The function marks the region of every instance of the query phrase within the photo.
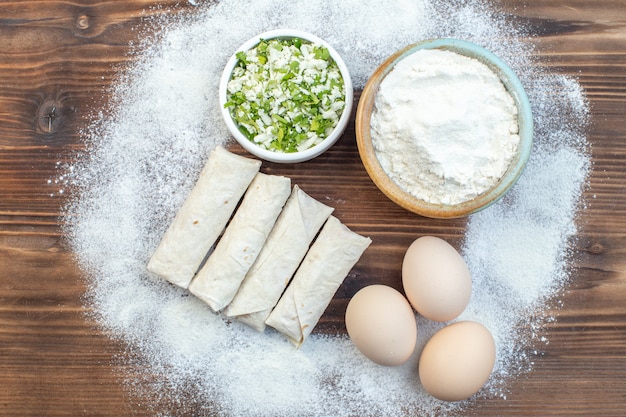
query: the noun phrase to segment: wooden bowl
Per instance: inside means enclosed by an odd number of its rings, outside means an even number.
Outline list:
[[[463,217],[485,208],[497,201],[516,183],[525,166],[531,151],[533,138],[533,119],[529,101],[522,85],[515,73],[498,57],[478,45],[455,39],[436,39],[413,44],[395,53],[377,68],[364,87],[357,107],[355,124],[357,144],[360,156],[368,174],[379,189],[390,199],[407,210],[426,217],[437,218],[452,218]],[[517,105],[520,142],[517,151],[506,172],[494,186],[471,200],[451,205],[430,203],[417,198],[404,190],[393,181],[384,170],[379,162],[372,144],[370,128],[370,120],[376,97],[380,84],[397,63],[409,55],[421,49],[437,49],[446,50],[479,60],[497,74]]]

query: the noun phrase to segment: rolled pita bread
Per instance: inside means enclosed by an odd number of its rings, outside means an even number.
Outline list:
[[[287,177],[258,173],[248,188],[240,205],[216,247],[189,286],[190,292],[207,303],[213,311],[219,312],[231,302],[250,268],[258,256],[284,205],[290,194],[291,182]]]
[[[298,347],[302,344],[311,332],[328,306],[338,288],[371,242],[369,238],[361,236],[352,231],[333,216],[330,216],[316,240],[312,245],[289,285],[266,321],[266,324],[274,328],[283,334]]]
[[[276,304],[308,251],[311,243],[334,209],[318,201],[311,197],[295,185],[278,219],[257,259],[248,272],[232,302],[224,309],[224,314],[247,324],[259,331],[265,331],[265,321]]]
[[[183,288],[187,288],[207,254],[222,232],[243,195],[260,168],[262,162],[233,154],[218,146],[211,153],[196,183],[171,224],[165,233],[159,245],[149,261],[147,270]]]

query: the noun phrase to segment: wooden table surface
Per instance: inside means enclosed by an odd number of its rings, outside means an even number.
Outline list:
[[[188,2],[135,0],[115,1],[4,1],[0,3],[0,383],[0,415],[12,416],[81,415],[150,415],[141,399],[129,397],[120,379],[124,365],[113,360],[123,347],[107,338],[84,313],[87,307],[80,301],[86,284],[70,253],[65,250],[58,218],[64,197],[50,197],[49,179],[57,177],[56,164],[69,158],[70,151],[81,148],[79,133],[96,102],[115,74],[114,67],[128,59],[128,44],[139,35],[133,30],[149,7],[157,3],[166,6],[146,13],[171,13],[191,7]],[[548,343],[530,374],[511,382],[507,400],[483,400],[469,411],[474,415],[624,415],[626,407],[626,0],[501,0],[493,4],[530,24],[539,35],[535,37],[541,59],[555,71],[578,77],[591,103],[592,119],[587,136],[593,147],[594,169],[586,196],[591,203],[581,214],[581,234],[574,249],[577,271],[562,298],[564,307],[555,312],[557,321],[547,326]],[[464,220],[427,221],[405,213],[380,195],[364,175],[354,142],[354,131],[350,129],[332,152],[343,164],[316,163],[283,169],[314,195],[328,178],[357,172],[351,182],[338,183],[338,193],[350,187],[351,191],[379,197],[370,208],[356,210],[361,217],[385,209],[391,214],[381,247],[390,247],[388,256],[370,257],[366,270],[383,274],[400,259],[401,253],[392,246],[398,239],[404,243],[413,235],[430,231],[457,241],[462,237]],[[341,329],[343,303],[334,303],[322,320],[321,329]],[[355,214],[354,201],[338,208],[338,216],[358,228],[360,220]],[[310,174],[322,170],[323,180]]]

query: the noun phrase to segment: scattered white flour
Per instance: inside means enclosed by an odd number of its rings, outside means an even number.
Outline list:
[[[371,119],[371,136],[376,155],[383,169],[398,186],[415,197],[433,204],[459,204],[479,195],[494,186],[506,171],[518,147],[519,141],[516,103],[496,74],[478,60],[449,51],[434,49],[416,51],[399,62],[380,84],[374,103]]]
[[[218,109],[217,90],[221,70],[231,53],[245,40],[270,28],[289,27],[310,31],[330,42],[346,60],[357,89],[362,88],[369,75],[385,58],[401,47],[424,39],[449,36],[480,44],[500,56],[520,75],[532,102],[536,129],[535,146],[525,173],[508,195],[497,204],[469,218],[462,252],[473,272],[474,292],[463,318],[479,320],[491,330],[498,345],[497,362],[491,381],[480,395],[505,400],[508,380],[532,367],[534,345],[541,343],[542,302],[553,296],[568,281],[568,242],[576,230],[575,221],[590,165],[584,133],[589,109],[577,81],[534,66],[532,43],[523,42],[528,34],[490,9],[494,2],[407,0],[386,3],[382,14],[380,0],[308,1],[250,0],[225,0],[218,3],[195,1],[189,13],[157,13],[160,17],[146,25],[146,39],[135,48],[132,64],[123,70],[111,94],[113,100],[83,133],[86,151],[62,172],[67,202],[64,221],[67,238],[89,283],[85,308],[93,313],[105,331],[129,347],[117,359],[127,372],[121,376],[133,394],[156,415],[235,416],[379,416],[467,414],[473,400],[449,404],[432,399],[420,388],[416,372],[417,356],[437,325],[419,319],[419,340],[414,359],[397,368],[380,367],[361,357],[346,337],[312,336],[299,351],[276,333],[262,334],[214,315],[201,302],[161,280],[151,279],[144,266],[192,185],[210,150],[229,139]]]

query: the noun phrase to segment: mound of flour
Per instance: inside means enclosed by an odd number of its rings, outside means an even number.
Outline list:
[[[146,274],[144,266],[212,148],[229,140],[219,115],[216,91],[223,63],[241,43],[256,34],[279,26],[307,30],[329,41],[346,60],[357,89],[362,88],[371,72],[389,55],[409,43],[432,37],[454,37],[480,44],[503,58],[521,76],[535,111],[536,142],[528,167],[517,186],[500,203],[469,218],[462,251],[475,279],[473,298],[462,318],[479,320],[492,330],[498,347],[496,368],[488,386],[480,395],[505,399],[507,381],[532,367],[531,347],[545,319],[540,312],[544,301],[556,294],[568,280],[568,242],[577,230],[575,222],[590,165],[584,133],[589,108],[577,81],[536,67],[532,62],[533,48],[522,40],[527,34],[490,9],[490,2],[409,0],[386,3],[383,15],[380,1],[362,0],[329,1],[227,0],[218,3],[194,1],[197,6],[190,13],[166,14],[147,24],[146,33],[154,33],[133,49],[134,59],[115,84],[110,107],[94,115],[94,122],[82,132],[86,151],[51,184],[68,187],[65,234],[89,283],[85,303],[106,332],[129,347],[115,359],[129,372],[121,376],[132,394],[149,404],[155,415],[182,414],[232,416],[378,416],[454,414],[472,406],[472,401],[449,404],[432,399],[420,387],[415,370],[418,353],[437,326],[421,321],[417,354],[407,365],[395,368],[378,367],[361,357],[346,337],[312,336],[298,352],[278,335],[262,334],[214,316],[200,301]]]

